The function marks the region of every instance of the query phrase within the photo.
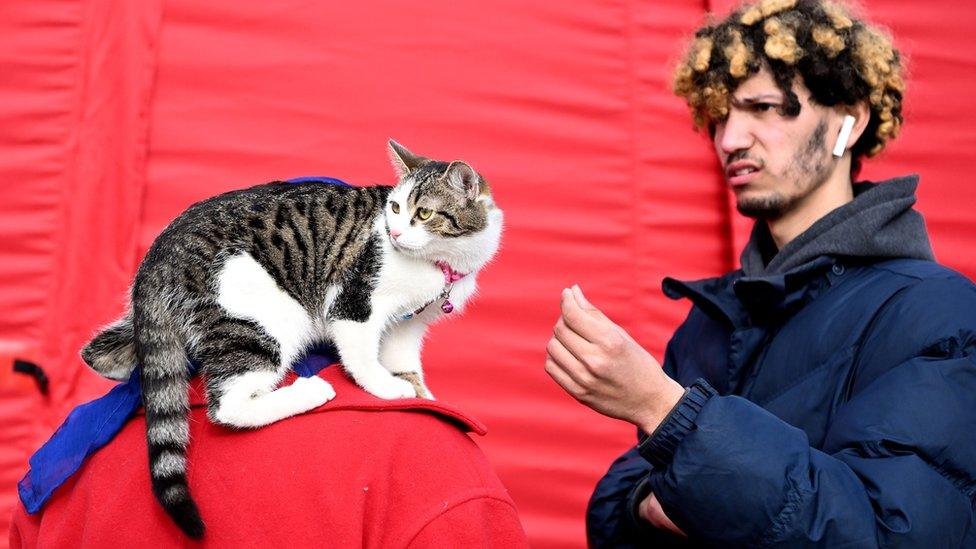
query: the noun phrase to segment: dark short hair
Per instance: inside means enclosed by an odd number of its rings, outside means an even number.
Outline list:
[[[825,106],[852,105],[866,99],[871,112],[871,118],[864,133],[852,149],[853,169],[858,169],[861,156],[873,156],[880,152],[889,140],[896,137],[903,121],[902,100],[905,88],[901,57],[884,30],[853,17],[847,9],[833,2],[814,0],[762,0],[756,3],[743,5],[723,20],[709,23],[698,30],[684,58],[676,68],[673,86],[674,92],[685,99],[692,110],[696,126],[705,127],[728,117],[730,96],[739,85],[764,67],[768,69],[784,95],[783,114],[794,116],[799,113],[800,104],[792,88],[793,80],[799,75],[817,103]]]

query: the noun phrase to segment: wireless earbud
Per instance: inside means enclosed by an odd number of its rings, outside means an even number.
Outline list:
[[[842,157],[846,149],[848,141],[856,119],[850,115],[846,115],[843,122],[837,141],[833,150],[833,155],[836,157]]]

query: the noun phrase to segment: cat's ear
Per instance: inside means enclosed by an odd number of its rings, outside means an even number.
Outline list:
[[[481,191],[481,187],[480,178],[471,166],[462,161],[452,161],[449,165],[443,177],[448,181],[448,183],[459,190],[464,192],[466,197],[470,200],[476,200]]]
[[[389,154],[393,167],[397,174],[397,176],[401,178],[413,171],[429,159],[415,155],[407,149],[392,139],[388,142],[389,148]]]

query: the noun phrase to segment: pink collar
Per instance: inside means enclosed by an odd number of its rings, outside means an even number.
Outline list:
[[[461,273],[455,270],[445,261],[436,261],[435,265],[441,269],[445,279],[445,285],[438,297],[428,302],[419,308],[411,312],[407,312],[399,317],[403,320],[408,320],[419,314],[423,311],[430,305],[439,299],[444,299],[440,307],[443,313],[448,314],[454,310],[454,306],[450,300],[450,293],[454,283],[471,273]]]
[[[441,269],[444,275],[446,284],[453,284],[466,276],[470,273],[461,273],[455,270],[445,261],[440,260],[435,262],[435,265]]]

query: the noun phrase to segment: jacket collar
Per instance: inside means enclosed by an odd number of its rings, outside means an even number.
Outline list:
[[[719,277],[690,281],[665,278],[662,285],[665,294],[674,299],[687,297],[712,316],[725,317],[735,328],[762,324],[793,313],[818,294],[826,285],[825,271],[840,262],[850,262],[868,259],[903,257],[932,260],[933,256],[922,217],[913,208],[918,177],[911,175],[878,184],[867,182],[854,184],[855,199],[824,216],[777,253],[771,242],[765,223],[757,222],[741,257],[743,268]]]
[[[879,183],[861,182],[853,184],[854,199],[826,214],[777,252],[765,222],[756,222],[749,240],[741,255],[740,262],[745,273],[752,275],[785,273],[825,255],[842,258],[910,258],[930,260],[934,259],[922,215],[913,208],[916,201],[915,193],[918,183],[918,175],[909,175]]]
[[[672,299],[689,298],[698,306],[714,317],[725,318],[733,327],[738,328],[760,324],[790,315],[819,294],[825,286],[824,273],[837,262],[828,257],[821,257],[785,273],[747,277],[741,269],[719,277],[690,281],[683,281],[668,277],[664,279],[662,286],[665,294]]]

